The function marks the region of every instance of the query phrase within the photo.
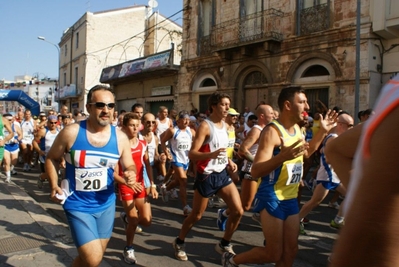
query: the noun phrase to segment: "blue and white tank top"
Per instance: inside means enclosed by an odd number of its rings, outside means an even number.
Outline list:
[[[317,173],[317,177],[316,180],[319,181],[326,181],[336,183],[340,183],[340,181],[337,175],[334,171],[331,165],[327,163],[325,155],[324,150],[327,140],[331,138],[332,137],[337,137],[338,135],[334,133],[330,134],[323,140],[322,145],[320,159],[320,167]]]
[[[188,164],[189,162],[188,154],[192,144],[192,134],[190,130],[190,127],[186,127],[185,129],[180,129],[178,126],[174,127],[174,134],[172,138],[170,140],[170,144],[172,156],[172,162],[182,163],[184,164]]]
[[[66,166],[66,179],[68,179],[70,188],[72,195],[68,197],[64,205],[64,210],[78,210],[82,212],[88,212],[93,213],[100,212],[115,204],[116,197],[114,191],[114,169],[120,157],[118,148],[118,144],[116,134],[116,127],[110,127],[111,133],[110,139],[106,145],[102,147],[95,147],[88,142],[87,135],[87,121],[81,121],[78,135],[75,142],[69,151],[65,154]]]
[[[45,155],[39,157],[40,162],[44,163],[45,159],[45,157],[49,151],[54,142],[55,139],[59,132],[58,128],[57,130],[56,128],[55,133],[52,133],[46,126],[45,128],[45,132],[46,130],[45,136],[40,139],[40,145],[39,143],[40,150],[41,150],[45,152]]]

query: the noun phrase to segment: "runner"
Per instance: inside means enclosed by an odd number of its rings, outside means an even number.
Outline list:
[[[192,141],[195,136],[195,131],[189,127],[189,113],[185,111],[180,111],[176,126],[173,129],[169,128],[162,134],[161,143],[162,150],[166,152],[166,156],[172,158],[171,163],[173,170],[173,180],[166,185],[164,183],[161,187],[163,199],[167,200],[168,191],[178,185],[179,185],[179,195],[183,208],[183,215],[186,216],[193,210],[187,203],[187,171],[190,161],[188,157],[188,154],[192,144]],[[170,152],[166,148],[166,143],[170,142]]]
[[[122,130],[128,137],[130,142],[131,154],[136,166],[136,183],[132,186],[126,185],[120,165],[116,166],[114,176],[119,185],[120,199],[123,205],[124,211],[121,215],[122,220],[124,223],[126,233],[126,245],[123,252],[124,262],[131,264],[135,264],[137,261],[134,252],[133,243],[136,230],[139,224],[143,226],[150,226],[152,218],[151,208],[146,190],[144,190],[144,183],[143,168],[144,164],[147,166],[148,174],[151,184],[150,191],[151,196],[156,199],[158,195],[153,179],[149,158],[146,141],[138,139],[140,123],[138,115],[134,113],[128,113],[124,115]]]
[[[230,242],[233,234],[237,227],[243,212],[239,198],[239,193],[234,183],[228,175],[226,168],[230,168],[235,172],[237,168],[236,164],[227,158],[226,149],[228,145],[228,136],[224,120],[227,116],[230,105],[230,96],[224,93],[214,92],[208,99],[208,107],[211,113],[208,119],[201,123],[197,131],[197,134],[189,153],[190,160],[197,161],[197,175],[194,186],[193,210],[184,221],[178,237],[173,241],[173,245],[175,252],[175,257],[179,260],[185,261],[188,260],[185,250],[185,239],[188,233],[196,222],[200,220],[207,206],[208,198],[216,194],[223,198],[231,212],[226,223],[226,229],[220,242],[217,243],[215,248],[217,252],[221,253],[226,252],[234,253],[232,246]]]
[[[47,122],[47,126],[38,130],[33,141],[33,146],[38,154],[41,173],[38,177],[37,184],[38,188],[41,189],[43,188],[43,184],[47,177],[45,171],[45,167],[44,165],[46,156],[50,149],[55,139],[59,132],[57,128],[57,116],[53,115],[49,115]],[[65,163],[62,161],[60,165],[63,166]]]
[[[7,113],[8,114],[4,114],[3,119],[8,120],[11,126],[11,130],[12,138],[5,142],[4,151],[4,170],[6,174],[6,178],[5,182],[10,184],[11,180],[11,174],[16,176],[17,172],[14,169],[14,167],[17,163],[18,159],[19,147],[19,142],[22,138],[22,133],[20,128],[20,124],[16,121],[14,119],[12,115]],[[6,137],[11,133],[7,131],[7,127],[3,127],[3,136]]]
[[[278,100],[278,105],[281,112],[278,120],[274,121],[264,128],[259,139],[259,147],[253,162],[251,173],[251,177],[263,177],[256,196],[254,211],[260,213],[262,229],[266,243],[264,247],[256,247],[246,252],[236,255],[230,252],[223,253],[222,260],[222,266],[235,266],[246,263],[253,263],[260,264],[274,262],[278,266],[288,267],[292,265],[298,249],[299,217],[299,209],[297,201],[298,186],[302,175],[303,155],[310,155],[315,151],[328,131],[334,126],[335,112],[327,112],[327,119],[320,118],[321,127],[318,133],[309,144],[304,141],[299,127],[297,123],[303,120],[303,112],[309,109],[306,96],[304,90],[299,87],[288,87],[281,90]]]
[[[23,159],[24,166],[23,167],[23,171],[30,171],[31,169],[32,160],[33,154],[33,148],[32,144],[34,137],[34,133],[36,129],[36,122],[32,117],[31,111],[29,110],[25,110],[24,114],[24,118],[21,123],[21,128],[23,135],[23,137],[20,143]]]
[[[91,266],[98,266],[101,262],[113,229],[115,214],[115,204],[116,200],[114,186],[114,168],[120,161],[126,183],[132,186],[136,183],[135,166],[131,154],[129,141],[126,135],[111,125],[112,113],[115,106],[115,98],[109,88],[103,85],[98,85],[91,88],[87,96],[86,109],[90,115],[87,120],[68,125],[58,135],[46,157],[45,170],[49,178],[51,189],[51,199],[57,203],[64,202],[63,207],[68,220],[73,239],[78,251],[78,255],[73,262],[72,267]],[[64,154],[66,162],[66,179],[61,183],[62,189],[58,186],[58,178],[57,169]]]

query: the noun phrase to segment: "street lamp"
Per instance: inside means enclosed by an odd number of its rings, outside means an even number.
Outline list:
[[[41,36],[38,36],[37,38],[52,45],[56,47],[58,52],[58,72],[57,89],[57,96],[60,96],[59,95],[60,89],[60,50],[59,46],[51,42],[46,40],[45,37]],[[60,106],[58,101],[58,104],[58,108],[58,110]],[[59,97],[58,98],[59,101]]]

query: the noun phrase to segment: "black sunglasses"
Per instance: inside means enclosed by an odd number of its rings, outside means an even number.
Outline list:
[[[156,124],[156,121],[146,121],[147,124]]]
[[[94,103],[88,103],[91,105],[96,105],[94,106],[98,109],[103,109],[106,105],[108,109],[114,109],[115,107],[115,103],[108,103],[100,102],[96,102]]]

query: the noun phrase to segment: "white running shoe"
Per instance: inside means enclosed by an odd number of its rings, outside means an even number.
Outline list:
[[[192,211],[192,208],[188,205],[186,205],[183,209],[183,214],[184,216],[188,216]]]
[[[10,183],[11,182],[11,178],[9,177],[8,176],[5,180],[5,183]]]
[[[176,239],[175,239],[172,244],[175,251],[175,257],[179,260],[183,261],[187,261],[188,259],[187,255],[185,251],[185,244],[180,244],[180,245],[176,243]]]
[[[208,207],[210,208],[214,208],[215,207],[215,203],[214,202],[213,197],[210,197],[208,200]]]
[[[134,253],[134,249],[133,248],[125,247],[124,252],[123,250],[124,261],[129,264],[135,264],[137,261]]]
[[[179,197],[179,196],[176,189],[172,189],[171,192],[170,198],[171,197],[173,199],[178,199]]]
[[[332,203],[330,202],[329,201],[328,207],[330,208],[337,209],[338,210],[340,206],[337,202]]]
[[[160,191],[162,195],[162,198],[163,202],[168,202],[169,198],[169,193],[166,188],[166,185],[164,184],[160,187]]]

